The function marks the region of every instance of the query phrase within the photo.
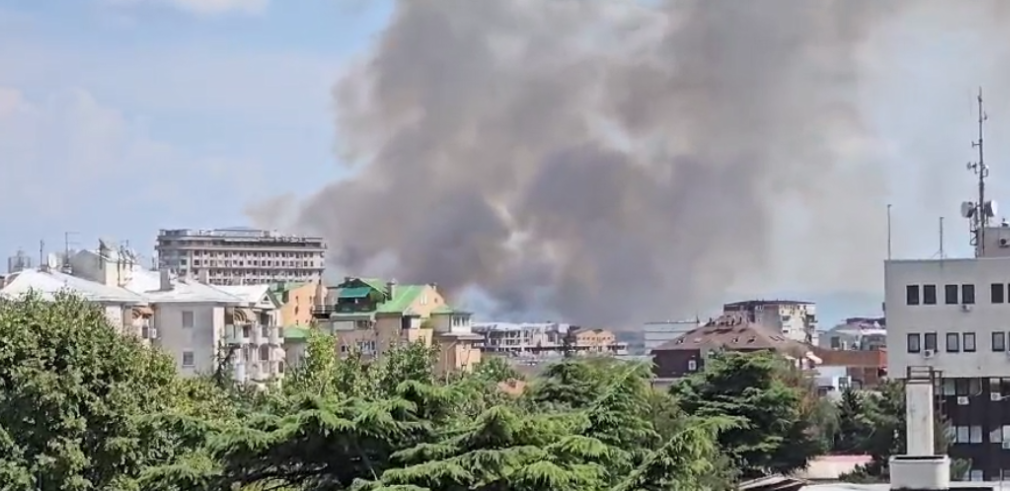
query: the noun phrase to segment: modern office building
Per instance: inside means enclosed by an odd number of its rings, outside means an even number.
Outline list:
[[[226,229],[203,230],[181,229],[160,231],[156,243],[159,267],[166,268],[182,277],[197,277],[205,273],[211,285],[244,285],[286,282],[311,282],[320,280],[324,269],[326,245],[322,238],[285,235],[275,232],[245,228],[230,228]]]
[[[891,378],[915,379],[911,374],[931,369],[938,374],[935,391],[939,412],[949,423],[953,443],[949,451],[950,457],[971,460],[972,467],[967,477],[973,480],[1010,478],[1010,338],[1010,225],[990,226],[988,221],[995,216],[995,205],[980,196],[978,201],[962,203],[962,215],[971,222],[974,257],[903,260],[886,260],[885,265],[885,310],[887,329],[888,373]]]

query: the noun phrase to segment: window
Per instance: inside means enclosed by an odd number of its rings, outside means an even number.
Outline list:
[[[961,286],[962,304],[975,304],[975,288],[973,284],[964,284]]]
[[[917,353],[921,352],[921,341],[920,334],[916,333],[911,333],[907,335],[907,353]]]
[[[959,303],[958,298],[958,286],[949,284],[944,287],[945,297],[945,304],[950,305],[955,305]]]
[[[920,290],[918,285],[906,285],[906,305],[920,305]]]
[[[937,302],[937,292],[936,285],[928,284],[922,286],[922,303],[925,305],[935,305]]]
[[[1005,302],[1006,298],[1006,292],[1005,285],[1001,283],[992,283],[991,286],[990,296],[991,298],[991,303],[996,304],[1001,304]]]
[[[997,331],[992,333],[992,351],[997,352],[1002,352],[1007,350],[1006,342],[1006,333],[1001,331]]]
[[[270,361],[270,347],[267,345],[263,345],[259,347],[259,361],[263,362],[264,361]]]
[[[923,348],[926,350],[930,350],[937,351],[937,333],[933,332],[923,334]]]
[[[182,351],[182,367],[195,367],[194,353],[191,351]]]
[[[962,346],[964,352],[976,352],[976,337],[974,332],[967,332],[963,333]]]
[[[955,353],[960,351],[960,335],[957,333],[948,333],[946,336],[946,351],[951,353]]]
[[[947,396],[952,396],[956,394],[956,385],[954,379],[946,378],[942,380],[942,395]]]
[[[954,378],[955,384],[955,396],[967,396],[971,395],[971,389],[970,384],[968,379],[962,378]]]
[[[840,336],[832,336],[830,339],[830,348],[836,350],[841,348],[841,340]]]
[[[974,426],[970,426],[969,431],[969,443],[983,443],[983,428],[979,425]]]
[[[969,443],[970,439],[970,431],[968,426],[954,426],[954,443]]]
[[[182,320],[181,320],[183,328],[190,328],[194,327],[194,313],[191,311],[182,311],[181,316],[182,314]]]

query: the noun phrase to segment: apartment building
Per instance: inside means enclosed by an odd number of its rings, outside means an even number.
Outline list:
[[[229,228],[225,229],[201,230],[185,229],[161,230],[158,235],[156,245],[159,267],[168,269],[179,276],[197,277],[203,273],[211,285],[224,285],[263,284],[285,282],[312,282],[321,280],[325,260],[326,244],[322,238],[285,235],[276,232],[246,228]]]
[[[325,296],[325,288],[320,280],[310,282],[297,282],[275,283],[270,286],[270,293],[280,305],[280,322],[283,327],[304,327],[311,324],[313,317],[313,309],[316,304],[316,298]]]
[[[399,284],[394,280],[387,281],[373,278],[346,277],[340,284],[327,288],[325,296],[314,309],[315,322],[320,329],[336,335],[340,352],[345,355],[356,351],[367,357],[378,357],[393,346],[405,342],[418,342],[439,347],[438,369],[443,372],[472,369],[480,360],[481,354],[476,344],[481,338],[471,331],[471,313],[451,308],[434,284]]]
[[[757,323],[780,333],[788,339],[814,345],[818,344],[816,305],[810,302],[790,300],[750,300],[725,304],[722,309],[724,313],[739,313],[744,315],[748,322]]]
[[[1004,227],[985,227],[976,242],[976,257],[909,260],[889,260],[885,262],[885,313],[887,321],[888,373],[891,378],[912,378],[908,374],[928,368],[938,375],[935,392],[939,401],[938,411],[949,421],[954,442],[948,452],[952,458],[970,459],[972,463],[970,478],[992,480],[1010,477],[1010,325],[1007,321],[1010,316],[1010,228]]]
[[[745,312],[730,312],[712,320],[653,350],[654,373],[657,379],[673,380],[703,370],[707,359],[714,352],[723,350],[741,352],[772,351],[792,360],[801,368],[812,369],[823,362],[813,351],[813,347],[805,343],[788,338],[783,334],[765,325],[750,321]]]
[[[206,270],[197,277],[179,277],[168,270],[154,271],[145,269],[138,263],[136,254],[128,249],[101,241],[97,250],[83,250],[72,254],[58,267],[65,272],[48,271],[48,275],[55,275],[74,291],[81,293],[88,299],[98,298],[86,291],[124,292],[140,301],[130,309],[133,327],[154,345],[173,358],[180,373],[185,376],[212,373],[228,364],[236,381],[261,384],[282,379],[285,368],[285,354],[278,302],[269,285],[214,286],[207,283]]]
[[[515,356],[561,354],[564,344],[565,337],[571,326],[567,324],[549,322],[545,323],[522,323],[489,322],[476,324],[472,327],[474,332],[482,336],[481,349],[489,353],[500,353]]]

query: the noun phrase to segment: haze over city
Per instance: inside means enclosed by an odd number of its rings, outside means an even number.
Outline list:
[[[456,291],[479,289],[503,312],[552,312],[569,318],[621,322],[629,316],[605,301],[619,295],[636,316],[683,315],[734,297],[791,295],[819,301],[825,317],[876,312],[881,298],[887,203],[891,203],[895,257],[931,257],[938,251],[937,220],[947,216],[946,252],[969,255],[967,225],[958,216],[958,202],[973,198],[973,177],[963,165],[974,158],[974,97],[979,85],[987,88],[990,197],[1010,198],[1010,101],[1005,9],[996,0],[968,4],[935,1],[897,2],[770,0],[748,8],[732,2],[552,2],[506,1],[490,4],[458,1],[284,2],[261,0],[111,0],[24,2],[0,0],[0,204],[0,253],[63,249],[66,231],[76,247],[90,247],[98,236],[115,237],[150,255],[158,229],[247,225],[324,235],[331,242],[331,273],[397,275],[406,281],[434,281]]]

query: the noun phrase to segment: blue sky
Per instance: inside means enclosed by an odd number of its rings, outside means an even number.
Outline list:
[[[287,0],[282,10],[276,1],[258,0],[55,0],[43,2],[0,0],[0,183],[0,253],[6,255],[21,247],[35,256],[40,238],[50,249],[63,247],[64,231],[76,232],[71,240],[88,248],[99,235],[127,241],[147,253],[159,228],[222,226],[247,223],[242,209],[259,198],[291,192],[303,194],[339,176],[333,150],[336,138],[330,89],[350,58],[363,54],[390,14],[389,2]]]

